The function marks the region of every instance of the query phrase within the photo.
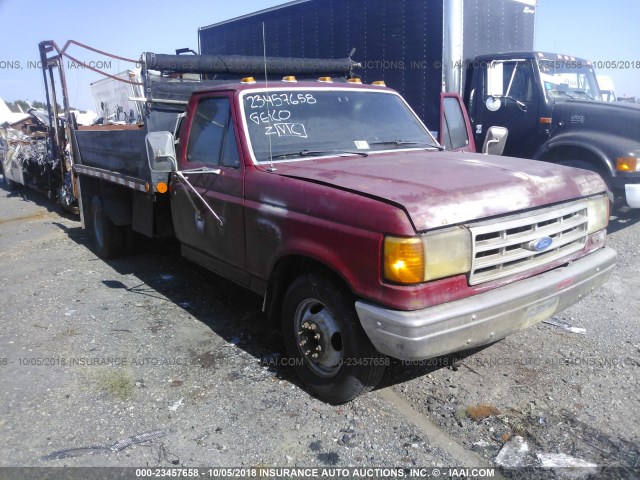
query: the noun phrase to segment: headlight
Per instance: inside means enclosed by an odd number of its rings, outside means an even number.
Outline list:
[[[404,284],[415,284],[469,272],[471,267],[471,234],[466,228],[455,228],[440,232],[407,238],[393,237],[389,236],[385,238],[383,259],[384,267],[384,278],[389,281]]]
[[[591,234],[604,229],[608,226],[609,218],[609,199],[607,195],[600,196],[588,199],[588,233]]]
[[[472,253],[470,232],[464,228],[456,228],[454,229],[423,236],[425,247],[426,257],[425,281],[433,280],[468,272],[471,270],[471,253]]]

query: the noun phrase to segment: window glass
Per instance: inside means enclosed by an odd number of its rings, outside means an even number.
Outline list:
[[[240,159],[237,146],[234,128],[230,116],[229,120],[224,143],[223,157],[222,161],[222,165],[227,167],[238,168],[240,165]]]
[[[297,89],[250,93],[243,97],[244,111],[252,148],[258,162],[287,161],[329,154],[371,153],[377,151],[386,151],[394,149],[434,147],[436,143],[424,126],[399,97],[391,93],[347,88],[343,90],[311,90]]]
[[[539,64],[540,74],[548,98],[553,100],[564,99],[582,99],[601,100],[601,94],[593,68],[579,60],[572,61],[545,59],[540,59]]]
[[[506,95],[520,101],[527,102],[533,101],[533,92],[532,71],[528,63],[522,62],[506,62],[504,68],[504,83]]]
[[[466,125],[459,101],[456,98],[448,97],[443,98],[444,124],[444,138],[445,148],[453,150],[465,147],[469,144]]]
[[[174,129],[174,137],[177,145],[179,143],[180,139],[181,130],[184,123],[185,114],[184,113],[180,115],[179,114],[177,121],[176,120],[176,125]]]
[[[502,96],[510,97],[518,101],[526,102],[530,102],[534,101],[534,87],[532,70],[531,65],[527,62],[498,62],[490,66],[488,70],[489,77],[488,86],[488,95],[501,97]]]
[[[191,129],[187,154],[187,161],[193,163],[200,163],[216,165],[221,165],[221,156],[223,149],[225,134],[229,121],[230,113],[229,102],[227,98],[211,98],[200,101],[196,110]]]

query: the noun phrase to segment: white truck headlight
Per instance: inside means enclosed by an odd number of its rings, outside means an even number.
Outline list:
[[[591,234],[604,229],[608,226],[609,220],[609,199],[607,195],[597,196],[599,197],[588,198],[588,233]]]

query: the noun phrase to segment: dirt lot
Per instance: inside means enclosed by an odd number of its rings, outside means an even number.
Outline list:
[[[166,246],[106,263],[95,256],[78,220],[50,210],[45,199],[29,192],[10,193],[0,188],[0,382],[0,436],[5,441],[0,466],[395,466],[494,466],[497,458],[505,465],[535,466],[552,461],[581,466],[620,467],[605,474],[616,479],[640,476],[640,213],[626,213],[611,221],[609,243],[619,253],[619,263],[609,284],[555,319],[585,331],[576,333],[545,323],[476,352],[410,365],[395,362],[388,370],[379,389],[344,406],[329,406],[309,396],[282,360],[283,345],[277,331],[260,314],[260,299],[180,258],[175,247]],[[592,470],[545,472],[544,477],[575,475],[585,479]],[[507,478],[533,477],[541,472],[502,470]],[[119,441],[149,431],[149,442]]]

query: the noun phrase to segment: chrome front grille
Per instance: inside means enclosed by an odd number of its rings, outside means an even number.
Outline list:
[[[587,236],[588,222],[587,205],[584,201],[563,206],[545,209],[514,216],[498,221],[476,224],[469,227],[472,235],[473,248],[472,267],[469,280],[470,286],[502,278],[546,265],[568,256],[584,248]],[[542,239],[541,244],[551,240],[551,245],[537,252],[534,243]]]

